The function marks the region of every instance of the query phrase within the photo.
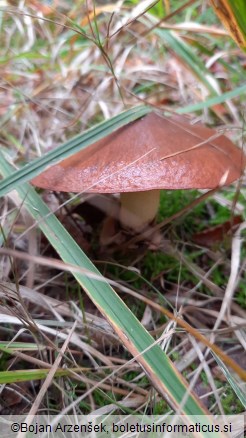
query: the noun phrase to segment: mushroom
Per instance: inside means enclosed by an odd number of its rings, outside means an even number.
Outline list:
[[[211,189],[229,184],[239,178],[243,171],[245,163],[245,157],[240,149],[235,146],[227,137],[215,131],[200,124],[191,125],[185,117],[178,116],[170,117],[163,117],[153,112],[123,127],[70,157],[49,168],[32,180],[32,184],[42,188],[56,191],[102,193],[120,193],[121,203],[119,218],[122,225],[136,231],[140,231],[155,218],[158,209],[160,189]]]

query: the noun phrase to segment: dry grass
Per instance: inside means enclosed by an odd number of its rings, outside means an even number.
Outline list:
[[[86,2],[53,2],[51,9],[33,0],[24,4],[16,2],[1,2],[1,46],[0,53],[1,89],[1,146],[18,168],[85,129],[141,102],[166,110],[174,111],[241,86],[244,82],[246,59],[216,22],[207,5],[199,6],[194,1],[164,21],[147,11],[153,2],[147,1],[133,3],[119,1],[115,4]],[[243,383],[230,371],[233,384],[204,344],[166,318],[149,303],[132,296],[135,292],[173,310],[245,369],[245,334],[246,270],[245,257],[245,181],[243,177],[238,185],[214,193],[201,204],[189,206],[191,215],[177,213],[184,205],[173,211],[167,210],[150,241],[120,232],[110,247],[102,247],[99,242],[103,215],[99,208],[84,203],[86,196],[75,197],[43,193],[43,198],[106,277],[113,283],[124,300],[172,359],[212,414],[241,412],[239,387],[243,392]],[[2,251],[0,261],[0,344],[14,347],[11,354],[4,352],[0,355],[1,370],[48,369],[49,373],[44,381],[34,380],[25,382],[0,385],[0,413],[35,412],[40,408],[50,412],[113,413],[119,408],[126,412],[165,413],[170,409],[156,393],[140,368],[123,348],[112,329],[72,278],[33,223],[14,191],[0,201]],[[244,114],[244,96],[239,96],[192,114],[194,122],[201,121],[218,127],[241,146],[243,142]],[[220,223],[238,213],[243,221],[228,240],[208,247],[190,242],[192,234],[205,228],[213,221]],[[174,50],[179,41],[184,42],[205,68],[197,72],[196,59]],[[155,29],[175,29],[173,42],[162,39]],[[52,379],[59,365],[68,371],[66,376]],[[238,392],[230,401],[231,383]],[[33,351],[26,350],[26,343],[37,345]],[[174,205],[180,201],[172,193]]]

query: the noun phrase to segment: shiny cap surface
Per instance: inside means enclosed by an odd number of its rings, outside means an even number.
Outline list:
[[[191,125],[186,118],[180,116],[170,117],[161,117],[153,112],[121,128],[104,138],[70,157],[51,167],[32,180],[32,184],[49,190],[71,192],[86,192],[109,193],[143,191],[157,189],[182,189],[201,188],[208,189],[215,188],[221,185],[227,185],[239,178],[245,166],[245,157],[240,149],[233,144],[228,138],[201,124]]]

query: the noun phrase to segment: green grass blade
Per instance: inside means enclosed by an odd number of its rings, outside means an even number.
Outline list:
[[[218,365],[226,378],[231,387],[239,399],[244,407],[245,409],[246,407],[246,394],[245,390],[241,389],[231,373],[229,371],[225,364],[221,361],[219,357],[213,353],[214,359],[217,361]]]
[[[179,114],[183,114],[193,112],[207,108],[211,107],[216,104],[225,102],[226,100],[231,99],[238,96],[246,95],[246,84],[243,85],[232,90],[228,92],[226,92],[218,96],[213,97],[206,100],[202,102],[197,103],[175,110]]]
[[[45,379],[50,371],[50,369],[30,369],[28,370],[24,370],[4,371],[0,372],[0,384],[8,384],[27,381],[38,380]],[[57,369],[55,375],[57,377],[65,376],[67,375],[71,375],[71,372],[79,372],[79,369]],[[81,367],[81,372],[85,372],[84,371]]]
[[[181,375],[174,367],[172,363],[167,356],[158,345],[153,345],[154,340],[111,287],[93,264],[76,243],[58,220],[50,211],[46,205],[35,191],[33,187],[26,183],[21,185],[16,182],[17,191],[25,206],[31,215],[38,223],[39,227],[49,240],[64,262],[83,268],[99,276],[95,279],[87,276],[83,273],[73,272],[74,276],[85,291],[97,307],[113,327],[124,345],[143,367],[150,378],[153,384],[163,396],[168,399],[170,405],[181,410],[184,414],[193,415],[203,415],[206,413],[196,397],[191,394],[187,393],[187,385]],[[12,172],[12,167],[6,160],[0,151],[0,171],[4,177],[9,177]]]
[[[0,182],[0,197],[6,194],[11,190],[15,189],[16,184],[21,184],[30,180],[43,171],[48,167],[57,163],[99,140],[109,134],[123,126],[145,115],[152,110],[151,108],[146,106],[139,106],[123,112],[112,118],[101,123],[74,137],[66,142],[62,145],[41,157],[34,160],[33,161],[17,171],[12,173],[6,178]]]
[[[16,351],[40,351],[40,350],[45,348],[45,346],[43,345],[36,346],[38,345],[33,343],[17,342],[10,342],[12,343],[6,342],[0,342],[0,351],[5,352],[10,354]]]
[[[216,87],[216,83],[215,78],[211,75],[209,71],[200,59],[189,46],[189,45],[181,39],[178,35],[171,31],[164,29],[155,29],[154,31],[163,41],[175,53],[175,55],[179,57],[186,67],[188,67],[192,72],[207,89],[212,95],[218,95],[218,88]]]

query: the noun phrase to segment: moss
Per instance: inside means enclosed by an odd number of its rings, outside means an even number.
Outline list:
[[[167,413],[170,412],[170,408],[165,401],[165,400],[162,399],[154,403],[153,408],[152,415],[162,415]]]
[[[225,384],[224,386],[223,384],[223,392],[221,398],[221,400],[222,406],[226,415],[233,415],[241,413],[245,412],[244,411],[244,407],[235,393],[231,387],[227,384]],[[222,386],[222,385],[220,381],[220,386]]]

